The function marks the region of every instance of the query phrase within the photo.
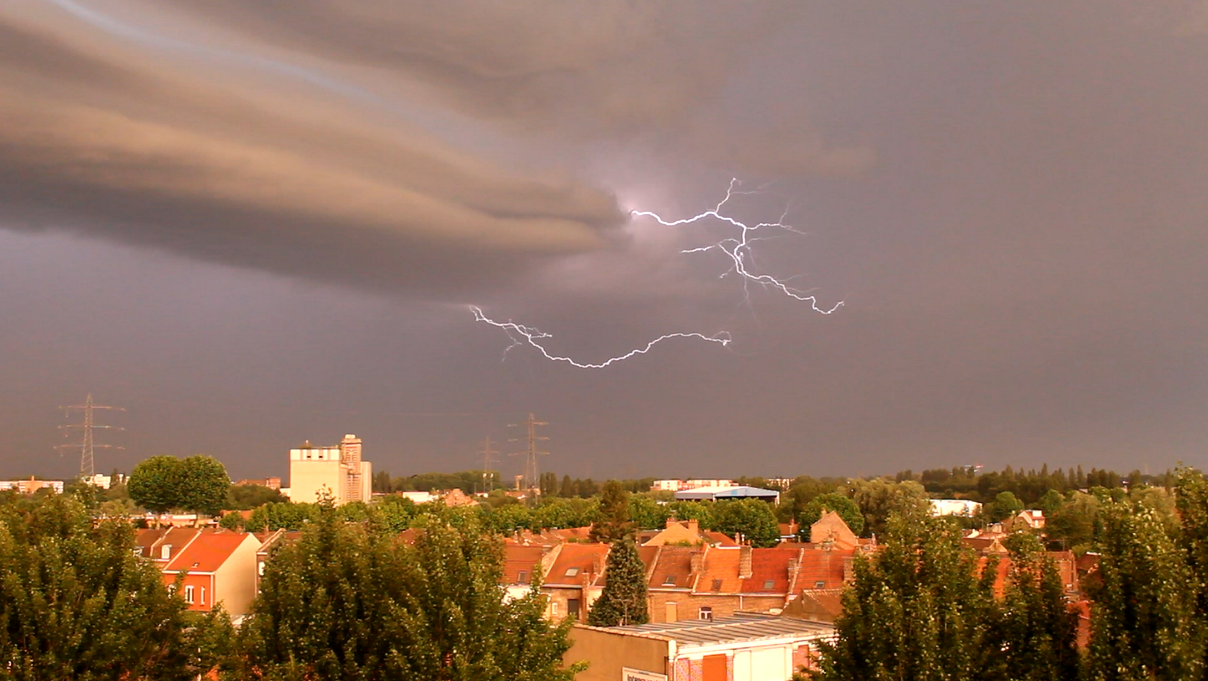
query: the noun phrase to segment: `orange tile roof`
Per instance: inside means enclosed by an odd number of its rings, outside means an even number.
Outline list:
[[[844,586],[845,567],[857,551],[853,549],[842,550],[806,550],[802,552],[795,585],[795,591],[822,589],[836,589]]]
[[[650,574],[648,585],[649,589],[691,589],[693,585],[691,566],[692,554],[703,553],[703,548],[697,547],[663,546],[653,570]]]
[[[752,576],[743,580],[741,590],[744,593],[758,593],[787,594],[790,584],[790,565],[802,552],[799,546],[786,548],[757,548],[752,550]]]
[[[504,548],[505,559],[503,572],[500,578],[502,584],[522,585],[529,583],[535,570],[541,570],[539,564],[547,549],[541,546],[527,546],[511,544],[506,544]],[[522,571],[525,575],[521,578]]]
[[[708,542],[716,546],[727,547],[737,547],[739,545],[734,539],[723,533],[715,531],[706,531],[702,533]]]
[[[566,543],[561,549],[546,577],[545,584],[549,586],[569,586],[596,585],[604,583],[601,579],[610,545],[600,543],[588,544]],[[572,575],[566,573],[573,570]]]
[[[164,569],[165,571],[214,572],[229,558],[242,543],[250,537],[254,541],[254,536],[245,533],[220,530],[204,530],[182,551],[173,558]]]
[[[696,581],[694,593],[704,594],[713,593],[741,593],[742,581],[738,576],[741,552],[741,547],[711,547],[704,553],[703,567],[700,575]]]

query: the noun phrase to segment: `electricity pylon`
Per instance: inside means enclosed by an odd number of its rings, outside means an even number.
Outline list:
[[[98,448],[111,449],[124,449],[114,445],[94,443],[94,429],[125,430],[116,426],[96,424],[93,411],[100,410],[127,411],[120,407],[93,404],[93,396],[89,393],[84,404],[60,407],[68,415],[75,410],[83,413],[83,423],[63,425],[57,427],[62,430],[82,430],[82,442],[59,445],[58,450],[66,449],[79,448],[81,452],[80,467],[80,478],[90,479],[95,475],[94,454],[94,449]]]
[[[527,451],[513,452],[509,456],[525,456],[524,484],[528,490],[539,489],[538,457],[550,454],[545,451],[537,451],[537,445],[538,441],[545,441],[550,438],[536,435],[537,426],[548,426],[547,422],[537,422],[531,412],[527,419],[519,424],[510,424],[509,427],[527,426]],[[522,438],[515,438],[508,441],[517,442]]]

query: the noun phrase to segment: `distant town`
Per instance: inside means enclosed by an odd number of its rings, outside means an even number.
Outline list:
[[[1156,475],[1075,469],[985,471],[970,465],[868,478],[578,479],[530,468],[507,484],[495,469],[394,477],[373,469],[361,438],[348,433],[331,445],[305,443],[280,454],[287,476],[230,481],[221,463],[207,456],[149,458],[128,473],[86,474],[75,480],[20,479],[0,482],[6,531],[64,501],[55,512],[87,518],[93,541],[119,542],[156,580],[170,601],[195,618],[189,626],[230,627],[229,642],[190,662],[198,673],[248,674],[247,664],[283,664],[259,637],[280,632],[286,617],[344,617],[310,610],[318,593],[298,599],[289,590],[337,587],[364,591],[358,598],[403,597],[410,588],[355,581],[366,560],[422,560],[428,553],[471,542],[481,554],[453,553],[453,563],[488,574],[499,596],[492,608],[524,607],[547,623],[549,669],[579,680],[873,678],[852,675],[865,661],[869,618],[889,617],[876,627],[919,633],[914,617],[949,618],[975,605],[987,620],[945,624],[972,628],[961,636],[1020,636],[1017,609],[1028,603],[1028,642],[1043,636],[1046,654],[1027,658],[1058,678],[1079,678],[1128,626],[1101,613],[1168,607],[1169,594],[1153,592],[1153,601],[1110,602],[1154,579],[1156,569],[1184,575],[1186,617],[1193,617],[1199,562],[1166,564],[1199,541],[1199,518],[1208,518],[1208,483],[1196,472],[1182,469]],[[307,561],[323,557],[334,571],[316,583],[297,582]],[[890,607],[885,589],[909,588],[915,598]],[[458,537],[452,545],[426,546],[436,532]],[[923,650],[897,650],[885,655],[924,660]],[[977,640],[934,642],[941,647],[985,644]],[[116,523],[131,529],[127,536],[102,529]],[[902,608],[929,608],[906,617]]]

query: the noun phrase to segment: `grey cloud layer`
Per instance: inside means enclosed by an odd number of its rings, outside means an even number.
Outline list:
[[[599,249],[622,217],[610,195],[567,178],[529,175],[485,161],[397,121],[385,121],[330,93],[250,70],[244,71],[118,38],[40,3],[17,3],[0,15],[0,222],[9,227],[64,226],[240,264],[296,273],[312,268],[318,276],[406,287],[424,285],[443,273],[442,287],[473,278],[448,274],[450,264],[490,277],[517,269],[537,258]],[[321,273],[340,261],[363,263],[363,271]]]

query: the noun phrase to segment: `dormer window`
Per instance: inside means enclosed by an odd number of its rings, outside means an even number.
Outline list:
[[[171,555],[171,545],[165,545],[161,547],[161,559],[166,560],[170,559]]]
[[[816,589],[820,589],[825,588],[825,581],[815,581],[815,587]]]

